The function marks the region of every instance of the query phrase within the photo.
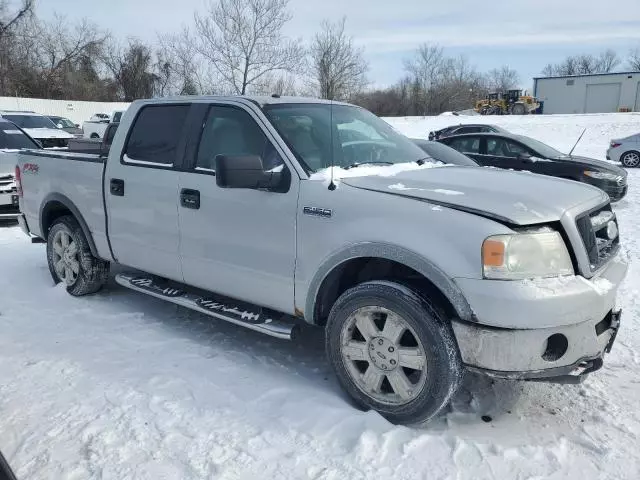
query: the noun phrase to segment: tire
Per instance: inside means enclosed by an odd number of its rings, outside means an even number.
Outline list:
[[[524,104],[520,103],[517,103],[512,106],[512,114],[515,115],[525,115],[526,113],[526,108]]]
[[[332,307],[327,324],[326,353],[342,387],[359,408],[375,410],[394,424],[423,425],[443,410],[460,386],[464,373],[464,369],[457,344],[450,324],[438,309],[415,291],[399,284],[387,281],[371,281],[359,285],[344,292]]]
[[[628,168],[634,168],[640,166],[640,152],[634,151],[630,151],[624,153],[620,158],[622,165]]]
[[[49,269],[55,283],[65,283],[67,292],[74,296],[81,296],[94,293],[100,290],[107,281],[110,263],[93,256],[84,233],[75,218],[71,216],[64,216],[55,220],[47,235],[47,256]]]

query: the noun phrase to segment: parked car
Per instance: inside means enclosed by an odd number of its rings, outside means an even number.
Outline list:
[[[119,123],[124,111],[115,111],[111,116],[104,114],[97,114],[93,115],[91,120],[83,123],[84,138],[94,138],[92,139],[102,138],[109,123]]]
[[[617,139],[611,140],[609,149],[607,150],[606,159],[621,162],[623,166],[631,168],[640,166],[640,133],[621,139]]]
[[[469,157],[448,146],[438,142],[421,139],[411,139],[417,145],[434,160],[441,163],[462,166],[478,166],[478,163]]]
[[[495,125],[483,124],[460,124],[458,125],[450,126],[439,130],[430,132],[428,136],[428,140],[436,140],[454,135],[472,133],[508,133],[507,131]]]
[[[21,228],[35,241],[46,241],[49,269],[55,282],[63,282],[72,296],[94,293],[106,283],[110,263],[121,264],[115,279],[123,287],[279,338],[291,338],[303,321],[326,329],[326,352],[341,385],[359,406],[376,410],[394,423],[421,424],[442,410],[459,387],[466,369],[501,378],[577,382],[602,366],[604,354],[611,349],[620,321],[615,295],[628,267],[616,254],[620,247],[616,216],[604,191],[589,185],[522,172],[426,164],[424,151],[376,116],[357,106],[314,99],[209,96],[136,100],[119,126],[106,161],[97,155],[45,151],[18,153]],[[340,130],[358,130],[367,140],[342,139]]]
[[[0,117],[0,220],[15,219],[19,213],[17,189],[14,176],[17,159],[16,152],[21,149],[36,149],[40,148],[36,142],[32,139],[23,131],[12,123]]]
[[[537,140],[525,136],[501,133],[479,133],[452,136],[438,140],[472,158],[481,165],[508,169],[529,171],[535,173],[573,180],[593,185],[605,191],[614,202],[622,199],[627,194],[627,171],[608,162],[575,155],[567,155]]]
[[[43,148],[66,147],[70,138],[74,138],[74,136],[60,129],[46,116],[32,112],[20,111],[0,111],[0,116],[13,123],[22,129],[32,138],[38,141]]]
[[[70,152],[83,153],[93,153],[98,154],[101,156],[107,156],[114,137],[120,123],[110,123],[106,129],[103,138],[77,138],[70,140],[68,149]]]
[[[76,124],[67,118],[58,116],[47,116],[57,127],[77,137],[80,137],[84,134],[79,124]]]

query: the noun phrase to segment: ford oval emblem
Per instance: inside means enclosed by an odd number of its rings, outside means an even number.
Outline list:
[[[618,235],[618,228],[615,222],[614,221],[610,221],[607,225],[607,232],[606,230],[607,235],[610,240],[614,240]]]

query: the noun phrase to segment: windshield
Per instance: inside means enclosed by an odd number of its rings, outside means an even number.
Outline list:
[[[542,155],[543,158],[551,158],[566,157],[567,155],[537,140],[528,137],[520,136],[519,135],[518,139],[529,148]]]
[[[264,106],[265,114],[282,136],[298,159],[308,171],[313,172],[335,165],[346,168],[362,164],[392,164],[416,162],[425,158],[424,152],[407,138],[397,132],[387,123],[366,110],[353,106],[324,104],[281,104]]]
[[[26,135],[18,128],[14,125],[8,122],[0,122],[0,149],[27,149],[40,148],[31,138]]]
[[[75,128],[75,124],[70,120],[66,118],[62,117],[49,117],[49,119],[53,121],[55,125],[61,124],[63,129],[64,128]]]
[[[437,161],[447,164],[462,166],[478,166],[478,164],[473,160],[465,155],[450,147],[441,143],[430,141],[416,140],[416,143],[420,148]]]
[[[34,115],[12,115],[3,115],[3,119],[4,118],[12,122],[18,126],[22,128],[50,128],[54,129],[58,127],[49,119],[47,117]]]

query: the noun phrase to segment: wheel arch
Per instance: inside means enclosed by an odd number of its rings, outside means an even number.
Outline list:
[[[354,245],[332,255],[323,262],[310,283],[305,302],[305,321],[317,325],[324,325],[330,309],[337,298],[349,288],[366,281],[377,280],[394,280],[419,288],[440,303],[450,317],[454,316],[467,321],[474,321],[474,315],[463,293],[450,277],[431,261],[407,249],[393,245],[376,243],[363,243]]]
[[[66,215],[71,215],[77,220],[87,240],[92,255],[99,259],[98,252],[90,230],[87,224],[79,210],[69,198],[59,193],[51,193],[45,197],[41,205],[39,214],[40,230],[45,240],[51,227],[57,218]]]

